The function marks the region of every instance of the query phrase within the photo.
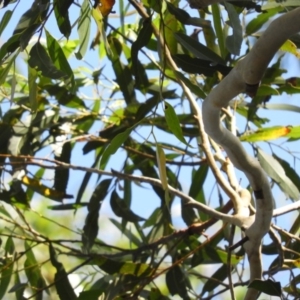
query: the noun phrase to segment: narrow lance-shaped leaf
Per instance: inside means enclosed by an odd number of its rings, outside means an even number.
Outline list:
[[[258,148],[257,151],[258,158],[263,168],[266,172],[279,186],[283,191],[285,193],[292,199],[294,200],[298,200],[300,195],[299,196],[299,191],[293,182],[287,177],[283,168],[277,160],[272,156],[264,152],[262,149]]]
[[[50,260],[53,266],[55,267],[56,271],[54,278],[54,282],[57,293],[60,299],[69,300],[75,300],[78,298],[77,297],[72,286],[69,281],[67,272],[66,272],[62,263],[57,260],[57,256],[54,248],[50,242],[49,247],[49,252]]]
[[[143,221],[144,219],[134,213],[126,203],[123,199],[121,199],[116,191],[117,190],[114,190],[111,195],[110,202],[111,207],[115,215],[122,218],[126,221],[131,222],[136,222]]]
[[[276,296],[280,297],[282,293],[281,290],[281,286],[280,282],[275,282],[269,279],[265,281],[257,279],[255,279],[249,284],[248,288],[252,288],[264,293],[268,295]]]
[[[58,0],[54,0],[54,5],[53,3],[55,15],[57,23],[57,24],[61,33],[67,38],[69,38],[71,31],[71,25],[70,23],[68,10],[71,5],[74,1],[75,0],[63,0],[65,1]]]
[[[65,56],[63,51],[58,42],[54,39],[50,33],[46,30],[47,45],[49,53],[50,56],[52,61],[56,68],[60,70],[65,73],[68,77],[66,80],[66,84],[71,83],[71,91],[74,91],[75,84],[74,79],[74,75],[72,69],[69,64],[68,61]]]
[[[227,37],[226,40],[226,45],[228,49],[231,53],[235,55],[239,55],[240,54],[240,50],[243,39],[243,30],[240,21],[239,16],[233,5],[225,1],[224,3],[228,13],[230,26],[232,27],[233,33],[233,34]]]
[[[28,65],[28,82],[29,94],[29,98],[31,106],[32,111],[34,112],[36,111],[38,107],[37,96],[37,82],[36,84],[37,77],[37,73],[36,69],[32,68]]]
[[[108,190],[110,184],[112,179],[105,179],[99,183],[92,195],[89,202],[88,207],[88,212],[83,230],[82,239],[84,252],[88,253],[92,247],[97,236],[99,227],[98,224],[99,211],[103,201],[107,194]]]
[[[136,80],[139,80],[138,65],[138,53],[140,49],[147,45],[150,40],[151,37],[153,32],[153,26],[152,28],[151,18],[148,18],[144,20],[143,25],[141,29],[135,42],[133,42],[131,49],[131,55],[133,72],[135,76]]]
[[[29,67],[35,68],[39,71],[41,71],[43,76],[48,77],[54,79],[59,79],[66,76],[66,74],[60,70],[55,67],[44,47],[38,42],[30,49],[28,64],[31,66]]]
[[[6,27],[10,20],[13,12],[11,10],[7,10],[2,17],[2,18],[0,22],[0,35],[1,37],[2,33]]]
[[[30,284],[32,288],[35,292],[41,289],[46,286],[44,279],[41,272],[40,266],[35,257],[34,253],[31,248],[27,241],[25,242],[26,258],[26,259],[24,263],[24,267],[25,273]],[[42,299],[42,293],[43,292],[39,293],[39,299]]]
[[[164,101],[165,109],[164,109],[166,121],[168,126],[171,131],[177,138],[179,140],[186,145],[189,146],[189,145],[184,138],[177,115],[174,109],[168,102]]]
[[[199,58],[213,62],[223,64],[225,64],[224,60],[217,54],[202,44],[191,37],[184,35],[186,34],[179,33],[175,33],[175,37],[181,45],[185,47],[188,50],[194,55]]]
[[[89,2],[89,0],[84,0],[81,6],[79,23],[78,24],[79,45],[79,49],[78,50],[75,54],[77,59],[82,59],[84,56],[86,52],[88,47],[90,34],[91,16],[91,10]]]

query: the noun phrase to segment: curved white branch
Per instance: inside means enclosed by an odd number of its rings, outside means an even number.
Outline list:
[[[203,121],[206,132],[218,143],[224,148],[228,156],[236,167],[244,172],[248,179],[255,193],[256,199],[256,213],[254,223],[246,230],[246,234],[249,239],[244,246],[247,253],[250,265],[251,276],[250,281],[256,278],[261,278],[262,267],[260,253],[261,239],[269,230],[273,213],[273,199],[267,176],[256,159],[248,155],[242,146],[238,138],[220,124],[220,110],[228,105],[229,101],[240,93],[246,91],[250,86],[254,86],[259,84],[270,61],[283,43],[292,35],[300,31],[300,7],[285,14],[273,21],[254,46],[249,53],[243,60],[239,61],[237,65],[224,79],[208,96],[203,103]],[[255,295],[256,291],[249,289],[245,299],[255,299]]]

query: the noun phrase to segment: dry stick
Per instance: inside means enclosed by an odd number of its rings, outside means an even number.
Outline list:
[[[237,66],[226,76],[216,88],[212,90],[205,100],[203,106],[203,120],[206,132],[218,143],[224,148],[234,165],[245,173],[255,193],[256,199],[256,208],[255,221],[246,231],[249,241],[243,245],[247,253],[250,266],[250,282],[257,278],[261,278],[262,271],[261,254],[261,239],[269,230],[271,222],[273,206],[273,201],[272,194],[268,179],[257,160],[248,155],[245,151],[237,137],[221,125],[220,120],[220,112],[223,107],[227,107],[229,101],[240,93],[245,91],[254,95],[259,84],[270,61],[283,43],[292,35],[300,31],[300,8],[289,12],[273,21],[254,46],[244,59],[238,62]],[[248,289],[245,299],[254,299],[257,295],[257,291],[253,289]]]

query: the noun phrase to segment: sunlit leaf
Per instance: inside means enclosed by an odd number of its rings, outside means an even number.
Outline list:
[[[294,200],[298,200],[300,195],[299,191],[290,178],[287,177],[283,168],[277,160],[272,156],[264,152],[262,149],[258,148],[258,158],[263,168],[266,172],[279,186],[283,191],[285,193],[292,199]]]
[[[281,45],[280,50],[286,52],[290,53],[294,55],[298,58],[300,58],[300,52],[297,50],[297,46],[290,40],[286,40],[282,46]]]
[[[166,121],[168,125],[169,128],[176,137],[184,144],[189,146],[184,137],[182,133],[182,130],[176,113],[172,105],[165,101],[164,100],[165,109],[164,109]]]
[[[81,6],[80,14],[80,18],[78,24],[79,45],[79,49],[78,50],[75,54],[77,59],[82,59],[84,56],[88,48],[90,35],[91,15],[91,9],[90,5],[89,0],[84,0]]]
[[[101,13],[104,17],[108,16],[110,12],[111,12],[113,7],[115,3],[115,0],[99,0],[100,4],[96,7],[101,11]]]
[[[61,201],[65,198],[71,198],[74,196],[68,195],[64,192],[53,189],[50,188],[42,184],[39,180],[33,179],[25,175],[22,179],[22,183],[31,189],[45,197],[56,201]]]
[[[277,139],[281,137],[288,137],[292,129],[292,127],[278,126],[273,126],[275,127],[265,128],[261,128],[256,131],[252,133],[247,133],[241,136],[240,139],[242,141],[252,142],[263,141],[267,141]]]

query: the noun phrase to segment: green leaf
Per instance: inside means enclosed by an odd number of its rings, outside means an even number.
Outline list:
[[[277,139],[283,137],[289,137],[290,132],[292,131],[292,127],[287,126],[273,126],[275,127],[271,127],[267,128],[268,127],[258,129],[258,130],[252,133],[247,133],[247,132],[241,136],[240,135],[240,140],[243,141],[252,142],[263,141],[267,141]]]
[[[188,279],[178,265],[176,265],[170,269],[166,274],[166,283],[170,293],[173,296],[177,294],[183,299],[189,299],[188,296],[188,289],[190,286],[189,280]]]
[[[217,54],[199,42],[194,39],[193,38],[181,33],[175,33],[174,35],[178,42],[194,55],[198,58],[212,62],[223,64],[225,64],[225,61]]]
[[[200,27],[209,27],[210,25],[210,21],[200,18],[195,18],[190,16],[186,11],[175,6],[170,2],[166,2],[168,11],[173,15],[174,15],[177,20],[182,23],[188,25],[192,25]]]
[[[1,21],[0,22],[0,36],[1,36],[3,32],[10,20],[13,13],[11,10],[7,10],[2,17]]]
[[[269,295],[281,297],[282,293],[281,290],[281,286],[280,282],[275,282],[269,279],[265,281],[257,279],[255,279],[249,284],[248,288],[252,288]]]
[[[85,224],[83,230],[82,238],[84,253],[88,253],[92,247],[97,236],[99,227],[98,228],[98,223],[99,211],[103,201],[107,194],[112,179],[105,179],[98,184],[91,197],[88,206],[88,213],[85,220]]]
[[[262,167],[266,172],[279,186],[285,194],[287,194],[290,198],[294,200],[298,200],[300,195],[299,191],[290,178],[287,177],[283,168],[277,160],[272,156],[266,153],[258,147],[257,152],[258,158],[260,163]]]
[[[239,55],[240,53],[241,46],[243,39],[243,30],[240,21],[239,16],[236,10],[233,5],[225,1],[224,4],[228,13],[230,26],[232,27],[233,33],[231,36],[227,36],[226,40],[226,44],[227,48],[231,53],[235,55]]]
[[[56,269],[56,272],[54,278],[54,282],[57,293],[60,299],[69,300],[75,300],[78,298],[77,297],[73,288],[68,278],[68,274],[65,270],[63,264],[61,263],[57,260],[57,256],[54,248],[50,242],[49,244],[49,252],[50,260],[52,264]]]
[[[193,58],[188,55],[180,54],[178,54],[173,56],[173,58],[178,66],[184,70],[186,72],[194,74],[202,74],[206,76],[212,77],[215,73],[217,71],[218,71],[224,75],[226,75],[231,71],[232,67],[229,67],[221,64],[217,64],[211,65],[211,62],[201,59],[197,58]]]
[[[212,4],[212,11],[214,26],[216,32],[217,40],[218,38],[218,43],[222,59],[223,58],[225,58],[226,53],[224,35],[223,28],[221,23],[222,19],[219,5],[217,4]]]
[[[46,29],[46,34],[48,51],[52,61],[53,62],[55,67],[65,73],[68,77],[68,79],[66,79],[66,84],[71,83],[71,90],[74,91],[75,84],[73,71],[68,62],[66,58],[62,49],[59,44],[51,35]]]
[[[56,170],[55,168],[54,183],[54,187],[56,191],[62,192],[66,194],[66,191],[69,180],[69,175],[70,171],[69,168],[57,168]],[[61,152],[59,153],[58,154],[56,150],[55,154],[54,159],[59,161],[65,163],[69,164],[70,162],[72,147],[70,142],[65,142],[61,148]]]
[[[137,41],[134,41],[131,47],[131,55],[133,72],[137,82],[138,81],[140,80],[140,77],[138,65],[139,61],[138,58],[138,54],[139,50],[146,46],[150,40],[153,32],[153,26],[152,28],[151,18],[148,18],[144,20],[144,21],[141,29],[136,40]]]
[[[212,291],[220,285],[220,282],[224,281],[227,278],[228,274],[228,269],[226,264],[222,264],[222,266],[210,277],[216,280],[208,280],[204,285],[201,295],[203,295],[207,292],[211,292]]]
[[[2,85],[7,79],[7,77],[12,66],[15,61],[16,58],[19,53],[19,50],[14,56],[10,58],[10,59],[6,65],[7,66],[1,67],[0,65],[0,85]]]
[[[23,51],[26,48],[30,40],[38,28],[41,26],[47,15],[50,4],[50,0],[35,0],[31,6],[31,8],[25,12],[22,16],[13,33],[13,35],[19,35],[19,45]]]
[[[31,106],[32,111],[34,112],[38,109],[37,90],[37,85],[36,81],[38,76],[37,77],[37,73],[36,69],[32,68],[28,65],[28,81],[29,95],[29,99]]]
[[[122,218],[127,221],[132,222],[136,222],[143,221],[144,219],[137,215],[129,208],[124,200],[119,197],[118,193],[114,190],[111,195],[110,202],[111,207],[115,215]]]
[[[128,275],[133,275],[137,277],[147,277],[154,273],[153,272],[154,270],[147,264],[142,263],[126,262],[122,262],[114,260],[99,256],[91,261],[92,265],[93,264],[99,265],[97,266],[104,271],[109,274]]]
[[[108,146],[103,153],[101,160],[101,164],[103,160],[105,162],[106,162],[110,156],[116,152],[127,139],[129,136],[132,130],[132,128],[129,128],[124,131],[125,132],[120,133],[114,137]]]
[[[272,9],[271,9],[260,14],[249,22],[246,27],[246,34],[249,35],[250,35],[258,31],[271,17],[275,15],[280,11],[283,9],[281,7],[277,7]]]
[[[60,70],[55,67],[44,47],[38,42],[30,49],[28,64],[33,68],[36,68],[37,70],[42,72],[42,75],[53,79],[59,79],[66,76],[66,74]]]
[[[183,81],[192,92],[193,93],[197,96],[203,99],[207,98],[206,97],[206,93],[197,85],[193,83],[180,72],[176,71],[175,73],[177,78]]]
[[[189,145],[184,138],[180,124],[176,113],[174,109],[168,102],[164,101],[165,107],[164,111],[165,113],[166,122],[167,122],[169,128],[172,132],[177,138],[179,140],[186,145],[189,146]]]
[[[54,0],[54,5],[53,3],[55,15],[57,23],[58,26],[61,33],[68,39],[70,35],[71,31],[71,25],[70,23],[68,10],[74,0],[66,0],[62,1],[58,0]]]
[[[11,279],[12,273],[13,275],[14,260],[14,256],[15,248],[14,243],[12,237],[8,237],[8,238],[5,245],[5,257],[2,262],[3,264],[1,267],[1,271],[0,292],[0,300],[1,298],[2,300],[5,295]]]
[[[84,0],[81,6],[79,22],[78,23],[79,46],[78,50],[75,54],[76,58],[80,60],[83,58],[87,50],[89,43],[90,32],[91,18],[91,9],[90,5],[89,0]]]
[[[30,284],[34,292],[36,292],[46,286],[45,282],[42,275],[39,263],[38,263],[32,250],[28,242],[25,242],[26,258],[25,262],[24,263],[24,267],[25,273]],[[41,299],[43,299],[39,297],[42,297],[42,291],[37,298]]]

